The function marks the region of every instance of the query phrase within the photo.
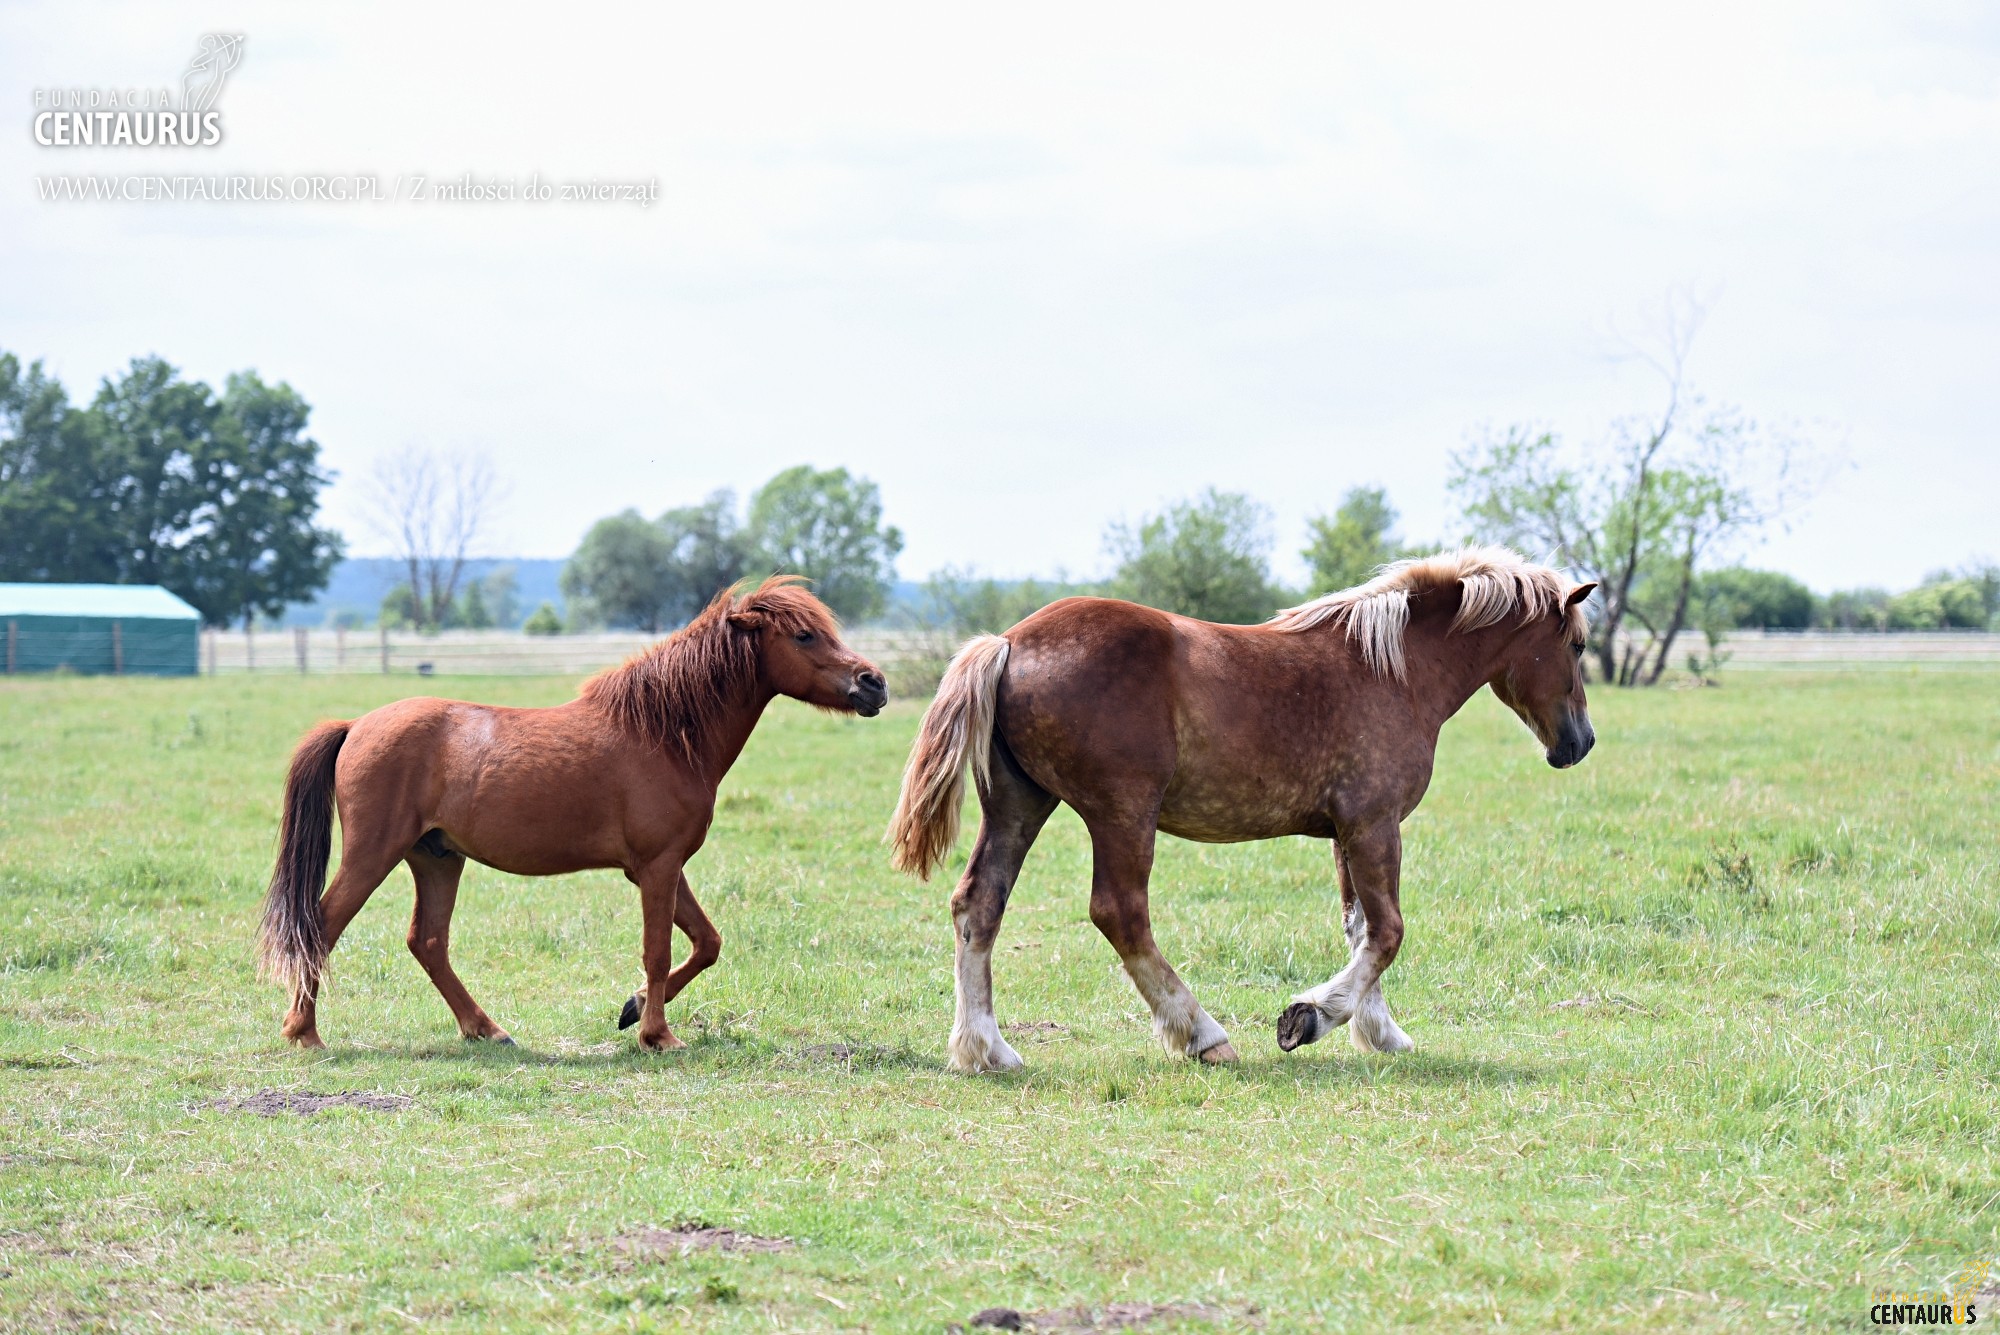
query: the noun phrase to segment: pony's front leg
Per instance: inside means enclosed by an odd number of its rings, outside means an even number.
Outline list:
[[[1400,831],[1392,818],[1351,835],[1336,847],[1336,864],[1341,883],[1346,932],[1352,953],[1348,965],[1326,983],[1296,996],[1277,1022],[1277,1035],[1280,1049],[1289,1051],[1322,1038],[1333,1029],[1353,1021],[1352,1040],[1361,1050],[1404,1051],[1415,1046],[1391,1018],[1380,988],[1380,977],[1398,953],[1403,935],[1399,901]]]
[[[680,858],[663,856],[627,874],[640,889],[643,924],[643,960],[646,977],[646,987],[639,1022],[639,1044],[648,1051],[664,1051],[686,1046],[671,1033],[664,1016],[671,962],[671,944],[682,868]]]

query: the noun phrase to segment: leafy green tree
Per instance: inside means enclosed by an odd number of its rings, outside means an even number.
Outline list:
[[[1836,591],[1828,595],[1817,611],[1816,624],[1830,628],[1853,630],[1884,630],[1888,628],[1890,595],[1885,588],[1862,588]]]
[[[1922,630],[1984,628],[1989,621],[1980,584],[1975,580],[1934,576],[1923,585],[1890,598],[1887,609],[1887,624],[1890,629]]]
[[[1407,554],[1395,532],[1399,516],[1381,487],[1357,487],[1349,490],[1332,516],[1319,515],[1308,520],[1308,545],[1302,553],[1311,572],[1310,597],[1363,584],[1382,566]]]
[[[777,474],[751,497],[746,539],[755,569],[804,575],[813,581],[817,595],[845,620],[860,621],[881,613],[894,579],[894,563],[904,544],[899,529],[883,524],[879,489],[873,481],[852,475],[844,468],[821,471],[802,465]]]
[[[232,376],[220,400],[205,383],[187,382],[161,358],[136,358],[121,377],[106,380],[90,406],[77,410],[37,363],[22,371],[15,357],[0,358],[0,519],[9,538],[0,554],[0,572],[17,578],[163,584],[195,606],[212,626],[260,614],[275,618],[287,603],[307,599],[324,587],[342,551],[338,535],[312,524],[328,475],[318,466],[318,444],[304,434],[311,409],[288,385],[265,385],[253,372]]]
[[[276,619],[288,603],[308,600],[327,584],[345,546],[338,534],[312,523],[329,476],[318,464],[319,445],[305,434],[311,409],[288,384],[267,385],[252,371],[229,376],[202,484],[194,529],[176,550],[179,586],[169,583],[213,624],[239,620],[258,614]]]
[[[73,408],[62,385],[45,373],[39,360],[23,368],[15,355],[0,353],[0,536],[0,580],[116,582],[122,575],[109,490],[113,480],[89,411]]]
[[[614,626],[633,627],[657,634],[670,619],[676,591],[670,564],[673,546],[661,526],[643,518],[636,510],[630,509],[596,522],[561,572],[560,585],[576,624],[607,623]]]
[[[494,619],[486,601],[483,581],[476,580],[468,582],[458,601],[452,623],[459,628],[474,630],[490,629],[494,624]]]
[[[492,625],[499,627],[510,627],[518,625],[521,619],[520,615],[517,571],[512,564],[504,564],[491,569],[480,582],[483,589],[483,600],[490,610]]]
[[[1109,587],[1116,596],[1209,621],[1242,624],[1268,619],[1282,596],[1272,584],[1267,560],[1272,545],[1269,511],[1245,495],[1210,488],[1195,498],[1175,504],[1133,526],[1117,522],[1106,531],[1105,546],[1119,563]]]
[[[537,608],[524,622],[522,628],[525,634],[535,636],[553,636],[563,633],[564,625],[561,617],[551,603],[545,600]]]
[[[1810,589],[1801,582],[1782,573],[1735,566],[1706,572],[1696,577],[1693,598],[1703,608],[1703,619],[1726,628],[1803,629],[1812,626],[1817,603]]]
[[[1034,580],[1004,581],[979,576],[971,569],[944,567],[925,581],[925,619],[928,624],[946,629],[958,638],[984,633],[1001,633],[1057,599],[1096,591],[1092,586],[1077,584],[1062,578],[1047,582]]]
[[[425,622],[420,611],[419,601],[407,583],[398,583],[385,594],[378,611],[378,624],[387,629],[398,630],[413,628],[423,629]]]
[[[681,623],[693,618],[715,595],[741,579],[752,564],[748,536],[737,520],[734,494],[721,489],[699,504],[667,510],[657,522],[668,542],[668,611],[672,619]]]

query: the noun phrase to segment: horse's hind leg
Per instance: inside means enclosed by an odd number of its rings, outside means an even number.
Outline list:
[[[340,866],[320,901],[323,919],[325,948],[328,958],[347,926],[402,857],[403,849],[388,841],[353,832],[343,823]],[[316,1000],[317,980],[299,985],[280,1032],[295,1045],[314,1049],[325,1046],[316,1031]]]
[[[1028,851],[1057,801],[1021,772],[997,738],[993,746],[989,785],[979,793],[983,813],[972,853],[951,901],[955,943],[955,1016],[947,1048],[950,1067],[969,1072],[1018,1069],[1023,1060],[1002,1038],[992,1006],[991,954],[1010,895]]]
[[[1093,843],[1093,882],[1090,906],[1091,919],[1117,951],[1130,977],[1152,1011],[1154,1035],[1169,1053],[1219,1064],[1237,1061],[1237,1054],[1225,1031],[1197,1002],[1189,988],[1160,953],[1150,928],[1148,885],[1156,837],[1151,813],[1142,822],[1087,819]]]
[[[455,1017],[462,1036],[468,1040],[488,1040],[509,1044],[514,1041],[471,997],[449,962],[450,924],[465,858],[452,852],[440,857],[420,846],[406,857],[415,881],[415,900],[407,941],[411,953],[428,974]]]

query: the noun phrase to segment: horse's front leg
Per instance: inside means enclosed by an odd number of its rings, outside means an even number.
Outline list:
[[[1349,835],[1336,848],[1336,866],[1341,882],[1345,927],[1352,953],[1348,965],[1326,983],[1296,996],[1277,1022],[1279,1047],[1287,1051],[1316,1041],[1341,1025],[1354,1021],[1353,1040],[1362,1050],[1403,1051],[1414,1046],[1390,1016],[1380,990],[1380,977],[1398,953],[1403,935],[1399,902],[1400,832],[1396,820],[1385,819]]]
[[[639,1041],[642,1048],[652,1051],[676,1049],[686,1046],[670,1032],[664,1016],[670,970],[672,937],[683,864],[678,856],[663,855],[627,873],[640,889],[643,924],[643,962],[646,975],[646,989],[639,1019]]]

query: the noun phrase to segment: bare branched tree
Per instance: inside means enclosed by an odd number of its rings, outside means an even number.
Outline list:
[[[1594,448],[1572,453],[1552,431],[1516,425],[1489,437],[1454,457],[1451,484],[1472,534],[1553,556],[1600,588],[1591,645],[1601,679],[1624,685],[1655,684],[1665,672],[1676,640],[1689,624],[1693,584],[1700,564],[1747,542],[1800,506],[1821,480],[1816,451],[1794,431],[1763,426],[1731,406],[1710,404],[1691,390],[1686,373],[1687,358],[1706,311],[1694,297],[1676,293],[1651,320],[1647,338],[1625,340],[1621,355],[1642,361],[1660,375],[1664,395],[1656,411],[1614,421],[1608,438]]]
[[[379,458],[370,473],[369,486],[370,526],[391,545],[394,557],[405,565],[411,617],[420,631],[442,628],[454,604],[468,556],[487,535],[502,490],[487,455],[474,451],[438,451],[412,446]]]

